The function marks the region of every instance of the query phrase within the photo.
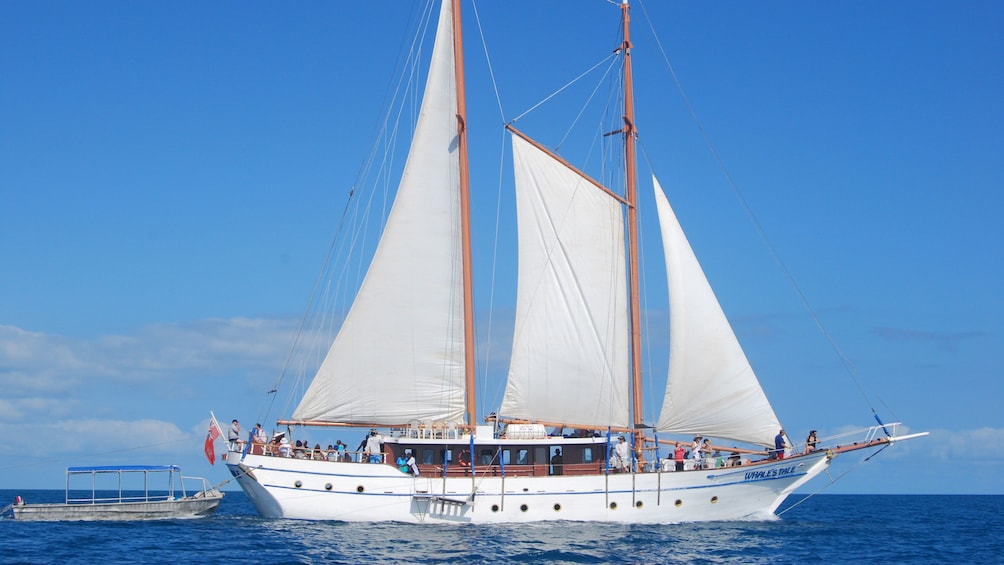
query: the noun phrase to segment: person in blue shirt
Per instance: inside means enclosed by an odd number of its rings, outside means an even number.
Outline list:
[[[785,455],[785,450],[788,446],[785,437],[785,433],[782,428],[775,437],[775,449],[772,453],[770,459],[783,459]]]

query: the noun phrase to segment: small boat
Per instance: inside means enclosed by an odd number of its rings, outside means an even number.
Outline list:
[[[210,487],[204,478],[183,476],[179,467],[174,465],[130,465],[126,466],[103,466],[69,467],[66,472],[67,482],[64,503],[26,503],[19,495],[9,507],[15,520],[38,521],[146,520],[196,518],[211,515],[218,507],[225,495],[215,487]],[[201,481],[202,489],[189,495],[184,486],[185,479]],[[86,489],[74,484],[75,477],[90,476],[90,485]],[[103,488],[105,476],[116,476],[117,489]],[[158,485],[151,485],[151,475],[165,480]]]

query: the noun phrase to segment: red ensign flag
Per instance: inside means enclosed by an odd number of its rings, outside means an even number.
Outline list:
[[[215,453],[214,444],[215,440],[219,435],[218,427],[211,420],[205,441],[204,450],[205,454],[211,465],[215,465]]]

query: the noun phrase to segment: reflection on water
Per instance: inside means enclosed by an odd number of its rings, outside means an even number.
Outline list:
[[[308,561],[336,562],[350,554],[353,559],[376,560],[395,559],[399,561],[430,563],[454,562],[471,563],[524,562],[547,563],[576,563],[705,561],[710,562],[732,560],[741,555],[748,563],[769,556],[783,547],[776,522],[743,522],[708,524],[644,525],[595,524],[571,522],[493,525],[439,525],[320,523],[279,520],[261,522],[259,526],[268,531],[268,536],[284,540],[288,547]]]

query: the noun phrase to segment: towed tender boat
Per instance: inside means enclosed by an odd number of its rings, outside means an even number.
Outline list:
[[[218,507],[225,496],[219,489],[209,486],[205,479],[197,477],[185,477],[178,466],[127,465],[123,466],[103,466],[69,467],[66,472],[67,479],[64,503],[28,503],[19,495],[9,507],[16,520],[43,521],[147,520],[195,518],[211,515]],[[202,489],[189,494],[184,485],[185,479],[201,482]],[[89,477],[89,484],[81,485],[82,477]]]

